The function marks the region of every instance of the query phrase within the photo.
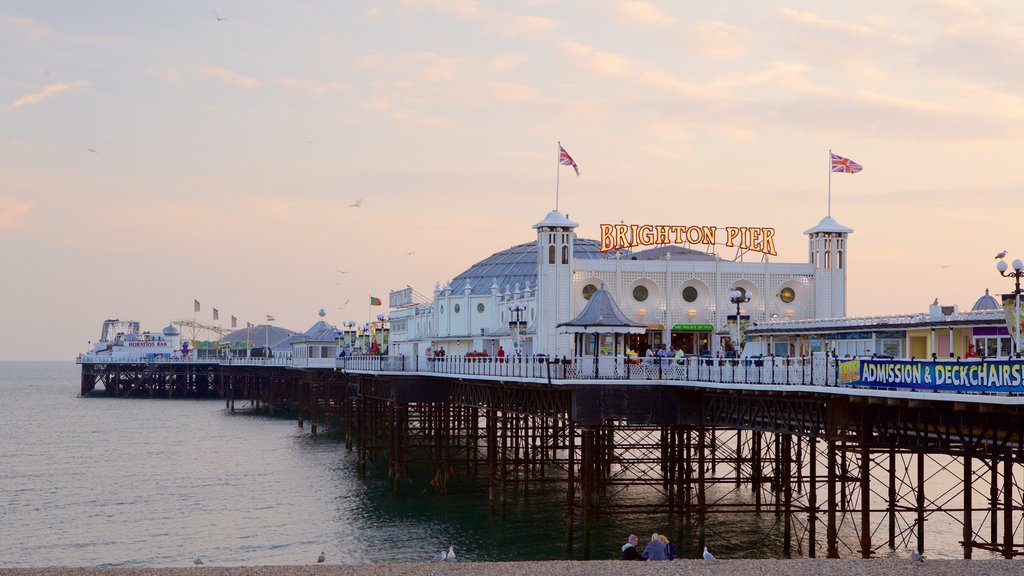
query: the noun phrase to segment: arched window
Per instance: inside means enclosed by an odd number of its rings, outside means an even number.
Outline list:
[[[844,251],[840,250],[837,253],[837,269],[842,269],[843,267],[843,252]]]
[[[831,266],[831,252],[827,251],[824,254],[824,265],[823,267],[828,270]]]
[[[554,264],[555,262],[556,249],[554,244],[553,244],[549,246],[549,264]]]
[[[569,250],[568,246],[563,246],[562,249],[562,264],[568,264],[569,262]]]

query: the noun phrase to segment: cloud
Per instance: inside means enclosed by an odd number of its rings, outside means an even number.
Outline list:
[[[492,68],[496,70],[503,70],[517,68],[530,60],[523,54],[500,54],[490,58],[489,62]]]
[[[154,77],[167,84],[180,84],[181,78],[178,72],[172,68],[162,65],[152,65],[146,67],[144,71],[147,76]]]
[[[400,77],[411,78],[426,82],[434,83],[450,81],[454,78],[461,64],[460,60],[430,52],[421,52],[417,53],[393,55],[370,54],[359,57],[355,63],[356,68],[377,72],[386,71],[394,73]]]
[[[750,35],[750,31],[742,27],[718,21],[701,20],[693,23],[685,35],[689,47],[694,51],[703,56],[722,59],[738,57],[744,54],[745,50],[744,42]]]
[[[209,66],[199,68],[199,73],[204,76],[214,78],[225,84],[231,84],[252,90],[259,88],[262,82],[253,78],[249,77],[243,75],[221,67]]]
[[[62,93],[71,91],[89,86],[89,82],[82,80],[69,83],[57,83],[48,85],[41,90],[37,92],[25,95],[13,101],[6,106],[5,110],[13,110],[24,106],[33,105]]]
[[[536,36],[546,35],[557,27],[557,21],[549,18],[534,16],[520,16],[501,26],[501,35],[509,37]]]
[[[9,27],[15,28],[23,32],[36,39],[51,35],[54,32],[47,26],[34,21],[28,18],[13,16],[0,16],[0,22]]]
[[[23,219],[24,215],[32,208],[32,204],[18,201],[11,198],[0,196],[0,230],[12,230],[25,228],[26,224]]]
[[[402,4],[418,8],[427,8],[443,12],[449,12],[465,16],[479,16],[483,11],[474,0],[402,0]]]
[[[633,71],[633,63],[629,58],[617,53],[596,50],[591,46],[568,40],[561,43],[562,52],[575,59],[577,63],[594,72],[604,75],[622,75]]]
[[[335,94],[351,92],[352,88],[351,84],[334,82],[320,83],[316,83],[308,79],[288,77],[278,77],[276,80],[277,83],[288,88],[302,91],[315,98],[320,98]]]
[[[505,82],[491,82],[489,85],[491,89],[492,96],[495,100],[511,102],[523,102],[535,100],[539,92],[534,88],[520,84]]]
[[[815,29],[832,33],[843,33],[849,35],[853,35],[868,36],[876,34],[875,30],[870,27],[854,24],[850,24],[835,20],[823,18],[814,13],[791,8],[783,8],[778,11],[784,18],[790,21],[801,25],[809,29]]]
[[[671,23],[675,20],[663,11],[660,7],[652,3],[640,0],[625,0],[618,3],[618,11],[626,18],[635,22],[646,24],[666,24]]]

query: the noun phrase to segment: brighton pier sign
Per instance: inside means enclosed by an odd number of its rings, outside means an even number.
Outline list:
[[[737,247],[742,250],[747,250],[773,256],[777,255],[774,243],[775,228],[758,227],[731,227],[666,225],[600,224],[600,251],[604,252],[626,248],[682,243],[712,245],[721,243],[730,248]],[[720,238],[725,241],[719,243]]]

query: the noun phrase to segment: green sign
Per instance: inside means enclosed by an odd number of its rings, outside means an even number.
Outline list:
[[[707,331],[709,332],[714,330],[714,326],[707,324],[677,324],[672,327],[672,332],[691,331]]]

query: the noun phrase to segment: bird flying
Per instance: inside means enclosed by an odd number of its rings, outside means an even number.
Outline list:
[[[87,148],[88,151],[94,153],[98,154],[98,151],[93,148],[89,147],[91,148]]]
[[[1004,248],[1004,250],[998,253],[995,257],[995,259],[1003,259],[1007,254],[1007,252]]]
[[[338,270],[336,271],[340,274],[346,274],[347,272],[348,271]]]
[[[713,561],[717,560],[717,558],[710,552],[709,551],[707,547],[705,545],[703,552],[703,559]]]
[[[943,269],[946,269],[951,267],[953,265],[948,265],[943,265],[939,268]]]
[[[359,197],[356,201],[349,205],[349,207],[361,207],[363,199]]]
[[[410,251],[405,254],[406,256],[410,256],[416,253],[414,251]]]
[[[326,559],[326,557],[324,551],[321,551],[320,555],[318,556],[317,561],[319,563],[324,563]]]
[[[228,19],[220,17],[218,13],[215,10],[215,15],[216,19],[218,22],[225,21]]]
[[[346,299],[346,300],[343,304],[343,306],[347,305],[350,301],[350,299]]]

